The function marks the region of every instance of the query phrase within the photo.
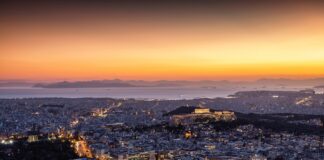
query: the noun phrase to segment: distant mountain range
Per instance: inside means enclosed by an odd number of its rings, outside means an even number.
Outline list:
[[[117,79],[113,80],[103,80],[81,81],[69,82],[67,81],[51,83],[39,83],[34,85],[34,87],[47,88],[89,88],[110,87],[172,87],[191,86],[207,86],[224,85],[228,85],[232,83],[228,81],[169,81],[165,80],[155,81],[131,80],[125,81]]]
[[[27,81],[21,80],[0,80],[0,87],[30,87],[34,85],[35,83]]]
[[[67,81],[45,84],[37,84],[33,87],[52,88],[90,88],[95,87],[93,88],[100,87],[207,87],[205,88],[214,87],[222,87],[245,86],[272,86],[270,85],[277,86],[311,86],[311,87],[320,85],[324,84],[324,78],[317,78],[315,79],[296,80],[292,79],[262,79],[255,81],[229,81],[225,80],[221,81],[213,81],[209,80],[197,81],[171,81],[165,80],[155,81],[133,80],[124,81],[119,79],[111,80],[101,80],[85,81],[67,82]]]
[[[293,79],[285,79],[281,78],[279,79],[261,79],[256,81],[256,83],[263,84],[270,84],[287,85],[308,85],[312,86],[323,85],[324,83],[324,78],[320,78],[306,79],[299,80]]]
[[[304,86],[320,88],[324,88],[324,78],[318,78],[298,80],[294,79],[284,79],[261,79],[254,81],[229,81],[225,80],[219,81],[206,80],[198,81],[191,81],[181,80],[177,81],[163,80],[155,81],[133,80],[121,80],[117,79],[111,80],[101,80],[79,81],[65,81],[46,83],[38,83],[26,81],[8,81],[0,80],[0,87],[30,86],[40,88],[91,88],[114,87],[199,87],[208,88],[244,86],[256,86],[260,87],[265,86],[283,86],[281,87],[290,86]]]
[[[112,80],[104,80],[102,81],[82,81],[70,82],[66,81],[53,83],[46,84],[38,83],[40,84],[35,84],[34,87],[47,88],[92,88],[111,87],[135,87],[135,86],[122,81]]]
[[[313,88],[324,89],[324,85],[319,85],[321,86],[316,86]]]

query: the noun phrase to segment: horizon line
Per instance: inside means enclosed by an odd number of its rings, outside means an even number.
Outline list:
[[[267,77],[245,80],[244,79],[238,80],[240,79],[235,80],[237,79],[157,79],[153,80],[147,79],[148,80],[142,79],[128,79],[118,78],[104,79],[106,78],[98,79],[97,78],[91,79],[60,79],[42,80],[22,79],[0,79],[0,83],[13,82],[27,82],[31,83],[42,82],[77,82],[96,81],[112,81],[116,80],[123,81],[144,81],[149,82],[168,81],[185,81],[192,82],[211,81],[218,82],[222,81],[235,82],[254,82],[262,80],[294,80],[298,81],[307,80],[324,79],[324,76],[317,76],[319,77],[299,78],[277,77]]]

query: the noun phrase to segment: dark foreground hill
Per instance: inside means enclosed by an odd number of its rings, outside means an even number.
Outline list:
[[[63,142],[59,140],[55,141],[42,141],[31,143],[27,143],[26,141],[22,140],[10,145],[0,145],[0,160],[63,160],[74,159],[78,158],[78,157],[70,146],[71,145],[68,141]]]

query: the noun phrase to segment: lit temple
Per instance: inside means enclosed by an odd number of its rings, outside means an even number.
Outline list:
[[[236,120],[236,116],[234,112],[230,111],[226,111],[222,110],[217,111],[204,107],[189,107],[181,107],[167,114],[171,116],[171,120],[173,124],[190,124],[194,123],[197,119],[201,119],[205,118],[217,121],[231,121]]]

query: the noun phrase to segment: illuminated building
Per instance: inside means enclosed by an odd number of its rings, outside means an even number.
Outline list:
[[[32,131],[28,132],[28,139],[26,140],[30,143],[39,141],[38,140],[38,135],[39,133],[35,131]]]
[[[196,108],[194,111],[195,114],[203,114],[210,113],[210,109],[208,108]]]
[[[97,117],[103,117],[101,118],[107,117],[108,109],[102,108],[97,109],[93,110],[92,116]]]
[[[165,151],[164,152],[160,152],[156,154],[156,159],[159,160],[170,160],[171,159],[169,155],[169,152]]]
[[[205,145],[205,148],[209,150],[215,150],[216,148],[217,147],[213,144],[209,144]]]
[[[170,112],[171,118],[172,123],[176,125],[181,124],[190,124],[194,123],[196,119],[203,118],[211,119],[217,121],[231,121],[236,120],[236,116],[234,112],[232,111],[222,111],[224,110],[219,111],[215,111],[211,109],[203,107],[188,107],[184,106],[179,108],[174,111]]]
[[[190,139],[192,136],[192,131],[186,131],[184,135],[184,136],[186,139]]]
[[[158,155],[154,152],[156,151],[146,151],[148,152],[144,152],[132,155],[120,155],[118,156],[118,160],[156,160],[156,155]]]
[[[30,143],[39,141],[38,140],[39,131],[38,128],[34,125],[33,125],[32,130],[27,133],[28,135],[28,139],[26,140]]]
[[[256,154],[252,156],[251,159],[252,160],[267,160],[267,158],[261,155]]]

